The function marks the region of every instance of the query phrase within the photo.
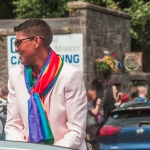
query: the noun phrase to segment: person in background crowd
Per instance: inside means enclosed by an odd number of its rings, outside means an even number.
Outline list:
[[[147,94],[147,88],[145,86],[141,85],[142,86],[138,86],[137,89],[138,93],[137,102],[147,102],[148,101]]]
[[[0,89],[0,101],[2,99],[2,95],[1,88]]]
[[[103,123],[104,125],[107,120],[111,112],[115,107],[116,109],[115,103],[118,103],[118,99],[117,94],[118,91],[115,85],[111,85],[107,87],[104,100],[103,105],[103,112],[104,110],[103,114],[104,112],[103,117]]]
[[[20,60],[21,64],[11,69],[10,70],[9,75],[8,86],[9,92],[8,96],[7,119],[5,127],[6,140],[30,142],[35,143],[43,143],[47,144],[54,145],[76,149],[81,150],[86,150],[85,136],[85,132],[87,112],[87,100],[83,77],[83,72],[68,64],[63,61],[60,55],[56,54],[54,50],[50,47],[53,37],[51,29],[49,25],[43,20],[36,18],[38,19],[29,19],[14,28],[14,32],[16,33],[16,39],[14,43],[15,50],[19,55]]]
[[[136,91],[132,92],[131,95],[131,101],[137,101],[138,93],[137,89]]]
[[[1,90],[2,94],[0,102],[0,115],[3,121],[3,128],[5,126],[7,114],[7,104],[8,100],[7,102],[8,96],[8,86],[6,85],[4,86],[3,86]],[[3,133],[1,139],[4,140],[5,140],[5,133]]]
[[[6,85],[2,87],[1,92],[2,93],[1,96],[3,100],[4,98],[7,102],[8,96],[8,91],[9,93],[8,88],[8,86]]]
[[[8,92],[8,86],[6,85],[4,86],[3,86],[1,90],[2,94],[0,102],[0,115],[6,115],[7,113],[7,106]]]
[[[130,98],[130,97],[127,93],[123,92],[119,92],[117,95],[117,101],[119,101],[115,104],[118,104],[114,106],[120,107],[119,106],[124,103],[129,102]]]
[[[101,101],[101,100],[99,97],[97,100],[96,90],[92,89],[89,89],[87,92],[88,105],[87,120],[86,132],[89,136],[91,143],[94,149],[94,150],[98,150],[99,144],[98,131],[100,127],[96,119],[97,114],[98,114]],[[94,105],[94,101],[96,101],[96,105]]]
[[[99,121],[97,122],[100,123],[103,121],[103,106],[102,106],[104,98],[104,87],[102,82],[100,78],[96,78],[92,81],[91,86],[91,88],[96,90],[97,94],[95,95],[97,95],[97,99],[100,98],[101,99],[101,103],[99,108],[99,112],[97,116],[99,117],[97,117]],[[94,101],[94,105],[96,105],[96,101]],[[99,118],[100,115],[100,120]]]

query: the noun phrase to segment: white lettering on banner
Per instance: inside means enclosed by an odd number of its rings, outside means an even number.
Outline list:
[[[51,45],[52,49],[54,49],[56,53],[58,53],[62,58],[65,62],[69,63],[75,67],[83,71],[83,35],[81,34],[66,34],[64,35],[54,35],[52,44]]]
[[[53,40],[51,44],[51,48],[55,50],[54,51],[60,55],[65,62],[69,63],[75,67],[83,71],[83,35],[81,34],[67,34],[63,35],[53,35]],[[7,38],[8,56],[8,69],[9,69],[19,64],[20,62],[19,56],[17,52],[16,53],[14,45],[15,37],[16,36],[8,36]]]
[[[15,56],[12,56],[11,59],[11,63],[12,65],[16,65],[20,63],[20,59]]]
[[[79,52],[79,48],[81,47],[78,46],[66,47],[62,47],[60,44],[59,46],[55,45],[55,51],[59,53],[60,52]]]

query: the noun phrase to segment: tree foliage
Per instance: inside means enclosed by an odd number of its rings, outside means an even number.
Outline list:
[[[68,16],[67,2],[78,1],[84,1],[89,2],[93,4],[99,5],[103,5],[104,3],[103,4],[102,0],[58,0],[60,1],[54,0],[21,0],[16,0],[18,1],[14,1],[13,3],[16,7],[17,8],[13,11],[17,14],[16,17],[19,18],[51,18],[64,17]]]
[[[150,48],[150,27],[149,29],[150,21],[150,2],[138,1],[133,1],[131,7],[127,8],[124,9],[124,11],[132,15],[131,26],[131,30],[130,28],[131,35],[134,40],[136,40],[136,41],[138,45],[143,45],[141,46],[146,48],[146,49]]]
[[[116,10],[120,10],[125,12],[131,15],[132,16],[130,32],[131,34],[133,45],[137,45],[136,47],[140,46],[141,47],[148,49],[150,48],[150,27],[149,29],[150,21],[150,1],[148,0],[104,0],[106,3],[107,7]]]
[[[13,2],[13,3],[17,8],[13,11],[17,14],[16,17],[19,18],[51,18],[62,17],[67,15],[67,10],[66,12],[67,6],[67,0],[58,0],[60,1],[52,0],[29,0],[18,0]]]

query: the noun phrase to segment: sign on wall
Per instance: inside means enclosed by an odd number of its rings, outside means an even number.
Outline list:
[[[62,59],[66,62],[71,64],[77,68],[83,71],[83,35],[81,34],[67,34],[65,35],[54,35],[52,44],[51,45],[52,49],[54,49],[60,56],[61,54]]]
[[[54,51],[60,55],[61,55],[62,59],[66,62],[83,71],[83,35],[81,34],[67,34],[63,35],[54,35],[53,38],[53,42],[51,43],[51,47]],[[8,57],[8,69],[9,69],[19,64],[20,62],[19,56],[15,50],[14,44],[15,38],[15,36],[8,36],[7,39]]]
[[[124,62],[124,66],[127,71],[132,72],[132,71],[141,72],[142,70],[142,52],[127,52],[126,54],[125,52]]]
[[[8,61],[8,69],[9,69],[19,64],[20,62],[19,56],[15,50],[14,44],[15,38],[15,36],[7,36],[7,47]]]

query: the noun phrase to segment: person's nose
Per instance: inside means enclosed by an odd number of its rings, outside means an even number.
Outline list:
[[[15,51],[18,52],[19,50],[19,49],[16,45],[15,47]]]

